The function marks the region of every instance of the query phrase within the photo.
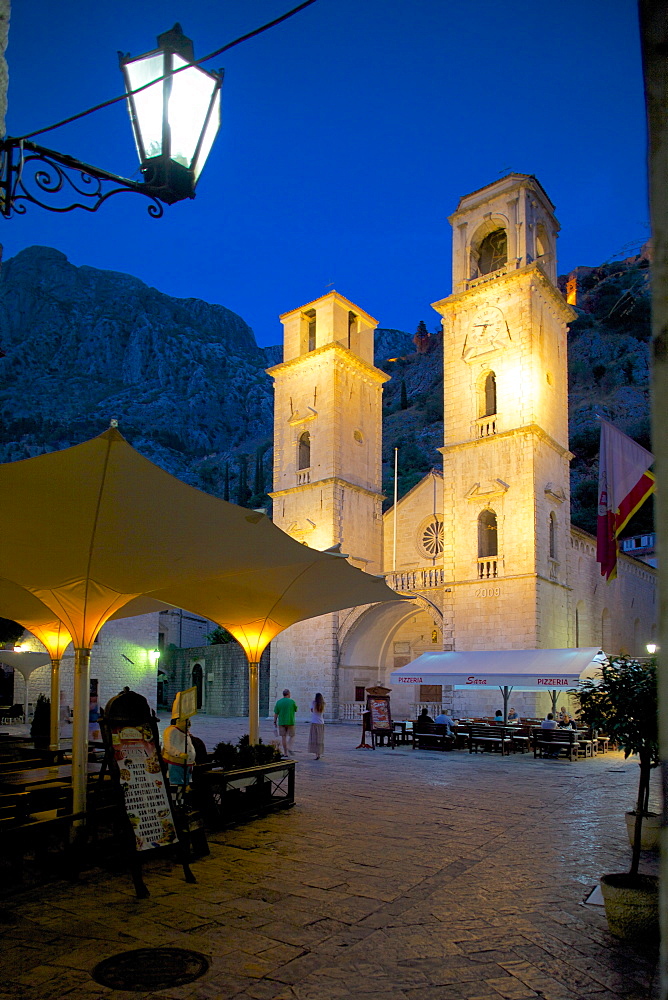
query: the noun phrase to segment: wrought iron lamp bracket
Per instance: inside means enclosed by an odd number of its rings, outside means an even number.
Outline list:
[[[164,212],[162,200],[171,201],[167,190],[130,180],[82,162],[73,157],[40,146],[27,140],[8,138],[0,141],[0,211],[5,218],[26,213],[27,204],[33,204],[49,211],[64,213],[78,208],[95,213],[112,195],[126,193],[142,194],[149,199],[148,214],[153,218],[160,218]]]

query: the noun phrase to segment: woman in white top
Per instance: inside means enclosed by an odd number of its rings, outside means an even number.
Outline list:
[[[307,751],[315,754],[315,760],[319,759],[324,750],[324,715],[325,703],[321,693],[316,693],[315,697],[311,705],[311,721]]]

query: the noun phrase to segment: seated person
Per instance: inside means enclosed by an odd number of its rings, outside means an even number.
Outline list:
[[[416,731],[419,732],[428,724],[432,724],[434,720],[430,717],[426,708],[423,708],[420,715],[416,721],[415,726]]]
[[[546,717],[541,723],[541,729],[557,729],[557,723],[552,713],[548,713]]]
[[[446,713],[441,713],[434,719],[435,723],[439,724],[443,724],[447,726],[449,732],[453,731],[454,724],[454,720]]]
[[[507,720],[510,723],[518,723],[521,721],[519,715],[514,708],[511,707],[508,713]]]
[[[503,724],[504,720],[503,716],[503,712],[501,710],[497,710],[495,714],[494,722],[497,724]]]
[[[573,721],[570,717],[567,712],[564,712],[560,720],[559,724],[559,728],[566,729],[575,729],[575,725]]]

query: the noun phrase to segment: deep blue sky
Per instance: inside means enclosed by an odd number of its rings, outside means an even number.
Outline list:
[[[93,215],[79,211],[62,216],[31,207],[26,216],[0,222],[5,259],[33,243],[57,247],[74,263],[128,272],[169,294],[221,303],[239,313],[254,329],[260,345],[280,342],[279,315],[327,292],[329,283],[386,326],[413,331],[421,318],[433,330],[438,318],[428,305],[450,292],[450,215],[459,197],[513,171],[536,174],[554,203],[563,229],[558,249],[561,274],[579,264],[594,265],[647,238],[644,110],[635,0],[562,0],[558,3],[428,0],[320,0],[292,19],[216,59],[209,68],[224,65],[223,125],[194,199],[166,209],[162,220],[149,220],[142,199],[119,195]],[[180,20],[199,57],[296,5],[297,0],[120,0],[107,5],[80,0],[14,0],[7,55],[10,75],[7,133],[18,136],[122,92],[116,50],[139,54],[155,47],[155,36]],[[125,105],[120,104],[35,140],[126,176],[136,176],[137,161]]]

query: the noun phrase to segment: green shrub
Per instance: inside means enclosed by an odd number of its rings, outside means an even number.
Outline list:
[[[273,744],[264,744],[261,738],[256,745],[250,745],[249,734],[244,734],[238,741],[236,745],[230,742],[219,742],[214,748],[212,756],[213,763],[226,771],[234,770],[272,763],[281,760],[280,750]]]

